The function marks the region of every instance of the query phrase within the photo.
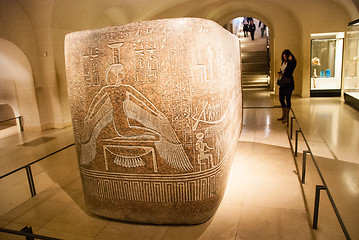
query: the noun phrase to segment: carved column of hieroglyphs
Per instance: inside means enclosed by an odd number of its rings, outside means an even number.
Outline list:
[[[66,69],[75,140],[86,204],[90,212],[102,216],[126,221],[161,224],[194,224],[206,221],[214,214],[223,196],[234,152],[242,124],[242,102],[239,42],[237,38],[212,21],[193,18],[180,18],[148,21],[101,29],[71,33],[66,36],[65,47]]]

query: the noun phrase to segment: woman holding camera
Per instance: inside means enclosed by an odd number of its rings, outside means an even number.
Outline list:
[[[295,58],[293,54],[292,54],[290,50],[286,49],[282,53],[281,57],[282,61],[279,74],[279,79],[276,83],[280,86],[279,91],[279,100],[281,104],[282,110],[282,117],[277,120],[281,120],[284,123],[288,121],[288,118],[289,112],[291,108],[291,99],[292,93],[294,89],[294,82],[293,73],[295,69],[297,63]]]

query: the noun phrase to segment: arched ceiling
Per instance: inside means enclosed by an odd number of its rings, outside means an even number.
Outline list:
[[[222,25],[226,23],[229,19],[228,15],[236,17],[235,11],[253,13],[266,18],[270,18],[266,13],[267,9],[274,6],[279,7],[288,12],[296,18],[299,18],[298,13],[311,6],[313,2],[319,2],[316,4],[324,4],[332,1],[349,13],[350,19],[354,20],[359,17],[358,9],[359,5],[359,0],[306,0],[298,1],[276,0],[240,0],[169,0],[165,1],[161,0],[104,0],[100,1],[96,0],[55,0],[53,6],[51,26],[55,28],[60,26],[64,27],[63,19],[74,19],[78,18],[78,21],[83,22],[80,27],[77,21],[75,28],[79,30],[108,26],[109,25],[116,25],[139,21],[163,18],[184,17],[199,17],[213,20]],[[73,29],[69,20],[67,28]],[[80,18],[79,15],[85,15]]]

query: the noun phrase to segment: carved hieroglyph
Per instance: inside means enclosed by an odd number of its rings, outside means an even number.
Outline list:
[[[76,145],[85,199],[89,211],[98,215],[126,221],[160,224],[194,224],[206,221],[214,214],[223,196],[234,151],[242,127],[242,97],[240,73],[240,56],[238,39],[212,21],[192,18],[180,18],[149,21],[68,34],[65,45],[68,86]]]

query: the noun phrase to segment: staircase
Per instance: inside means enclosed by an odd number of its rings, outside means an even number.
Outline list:
[[[241,42],[242,64],[242,83],[244,89],[269,89],[269,52],[267,48],[267,38],[265,35],[262,39],[260,33],[260,29],[258,26],[258,22],[255,21],[257,29],[255,33],[254,41],[252,41],[250,37],[244,37],[242,31],[239,36]]]
[[[247,51],[249,52],[242,51],[242,80],[243,88],[269,88],[268,78],[269,74],[268,55],[268,51]]]

